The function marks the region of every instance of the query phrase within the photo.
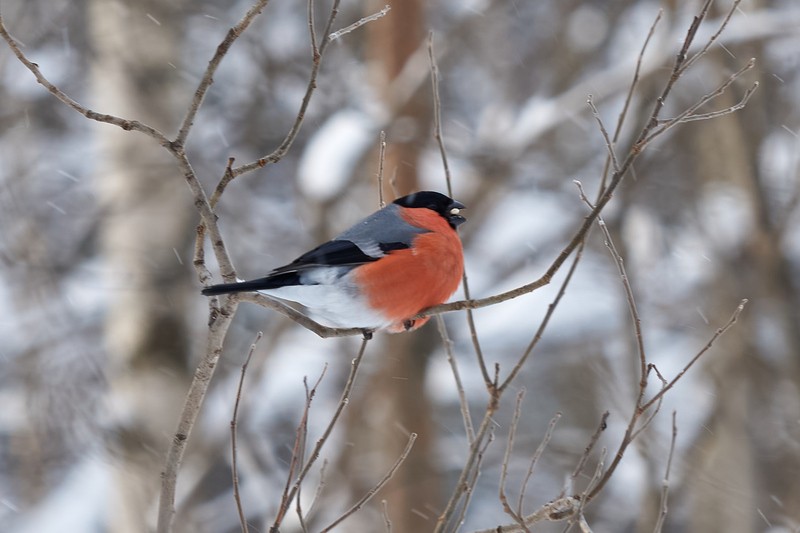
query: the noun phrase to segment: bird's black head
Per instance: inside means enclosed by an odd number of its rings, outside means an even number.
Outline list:
[[[412,208],[425,208],[433,210],[445,218],[451,227],[455,228],[467,220],[459,212],[466,207],[463,204],[443,194],[432,191],[421,191],[396,199],[393,203],[403,207]]]

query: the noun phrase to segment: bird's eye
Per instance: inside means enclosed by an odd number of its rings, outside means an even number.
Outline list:
[[[455,207],[450,209],[450,214],[453,215],[457,215],[460,213],[460,209]]]

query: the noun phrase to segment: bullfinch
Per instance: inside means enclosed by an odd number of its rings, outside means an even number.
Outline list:
[[[312,318],[325,325],[346,328],[360,328],[370,331],[383,329],[396,333],[416,329],[425,323],[430,317],[414,318],[423,309],[445,302],[458,288],[463,272],[463,247],[455,229],[466,220],[461,214],[464,205],[439,192],[423,191],[402,197],[359,222],[333,239],[302,255],[287,265],[272,270],[266,277],[240,282],[214,285],[204,288],[201,293],[207,296],[248,291],[257,291],[273,297],[298,303],[307,309]]]

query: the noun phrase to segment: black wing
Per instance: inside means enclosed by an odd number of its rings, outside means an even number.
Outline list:
[[[331,240],[302,255],[287,265],[274,269],[269,275],[300,271],[323,266],[355,266],[378,260],[380,257],[374,257],[367,254],[353,242],[348,240]]]
[[[202,290],[202,294],[207,296],[238,292],[266,290],[291,285],[302,284],[301,273],[312,268],[328,266],[339,267],[356,266],[377,260],[381,257],[374,257],[367,254],[351,241],[345,240],[333,240],[323,244],[299,257],[292,262],[284,266],[273,270],[267,277],[246,281],[208,286]],[[404,242],[380,243],[379,248],[384,253],[409,247]]]

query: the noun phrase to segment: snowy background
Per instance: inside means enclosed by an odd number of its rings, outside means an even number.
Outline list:
[[[282,161],[235,179],[215,210],[239,277],[258,277],[339,232],[378,207],[377,159],[380,130],[387,135],[386,174],[402,193],[415,189],[446,190],[439,151],[432,134],[432,100],[426,41],[433,30],[440,76],[442,123],[456,197],[469,207],[461,229],[472,297],[485,297],[534,281],[553,261],[588,213],[573,182],[580,179],[591,198],[599,186],[608,151],[585,100],[591,93],[609,130],[616,125],[642,44],[659,10],[663,8],[617,148],[624,155],[660,93],[699,2],[585,1],[395,0],[388,15],[336,40],[326,52],[311,105],[297,140]],[[671,380],[746,298],[750,301],[740,320],[668,394],[654,422],[629,449],[607,488],[585,511],[594,532],[654,531],[671,436],[671,411],[677,411],[678,435],[672,469],[667,532],[800,532],[800,44],[800,6],[795,0],[744,0],[720,40],[676,85],[661,116],[675,116],[756,57],[756,66],[703,111],[732,107],[756,80],[761,85],[744,110],[712,120],[688,123],[657,139],[637,161],[604,213],[634,290],[649,361]],[[150,138],[87,120],[48,94],[4,45],[0,49],[0,426],[0,531],[18,532],[144,532],[153,525],[163,462],[194,367],[205,347],[208,305],[192,267],[196,215],[179,169]],[[562,415],[525,494],[527,513],[571,488],[567,482],[604,410],[611,413],[588,469],[590,477],[602,447],[616,451],[635,403],[639,366],[632,323],[617,268],[595,227],[572,282],[545,333],[493,418],[495,439],[487,448],[461,531],[473,531],[513,522],[498,501],[498,482],[516,393],[526,390],[509,469],[508,491],[515,502],[531,457],[557,411]],[[309,443],[315,442],[331,415],[360,342],[356,338],[321,339],[274,312],[243,304],[234,321],[179,477],[176,530],[219,533],[240,531],[231,488],[229,425],[242,363],[258,331],[265,333],[253,355],[240,408],[238,456],[242,501],[253,531],[267,531],[277,510],[305,397],[304,376],[313,384],[327,366],[309,418]],[[371,341],[348,408],[326,447],[324,485],[308,527],[316,532],[345,511],[385,474],[413,431],[420,436],[402,468],[371,502],[335,531],[385,531],[382,500],[395,532],[432,531],[469,453],[453,375],[434,322],[417,332]],[[247,2],[119,0],[0,2],[5,25],[44,74],[69,95],[96,111],[139,119],[173,136],[215,47],[251,5]],[[294,120],[312,68],[306,2],[273,0],[224,59],[188,140],[187,153],[203,185],[212,192],[231,156],[241,165],[279,146]],[[487,366],[507,373],[531,340],[566,274],[564,267],[549,286],[474,314]],[[488,399],[463,312],[445,315],[464,386],[476,424]],[[343,0],[334,30],[381,9],[385,3]],[[701,44],[716,30],[731,2],[720,0],[697,36]],[[304,486],[301,500],[307,510],[321,477],[317,466]],[[330,3],[315,2],[317,32],[321,33]],[[292,512],[281,531],[303,531]],[[207,254],[209,269],[219,275],[212,253]],[[564,531],[559,523],[536,530]]]

